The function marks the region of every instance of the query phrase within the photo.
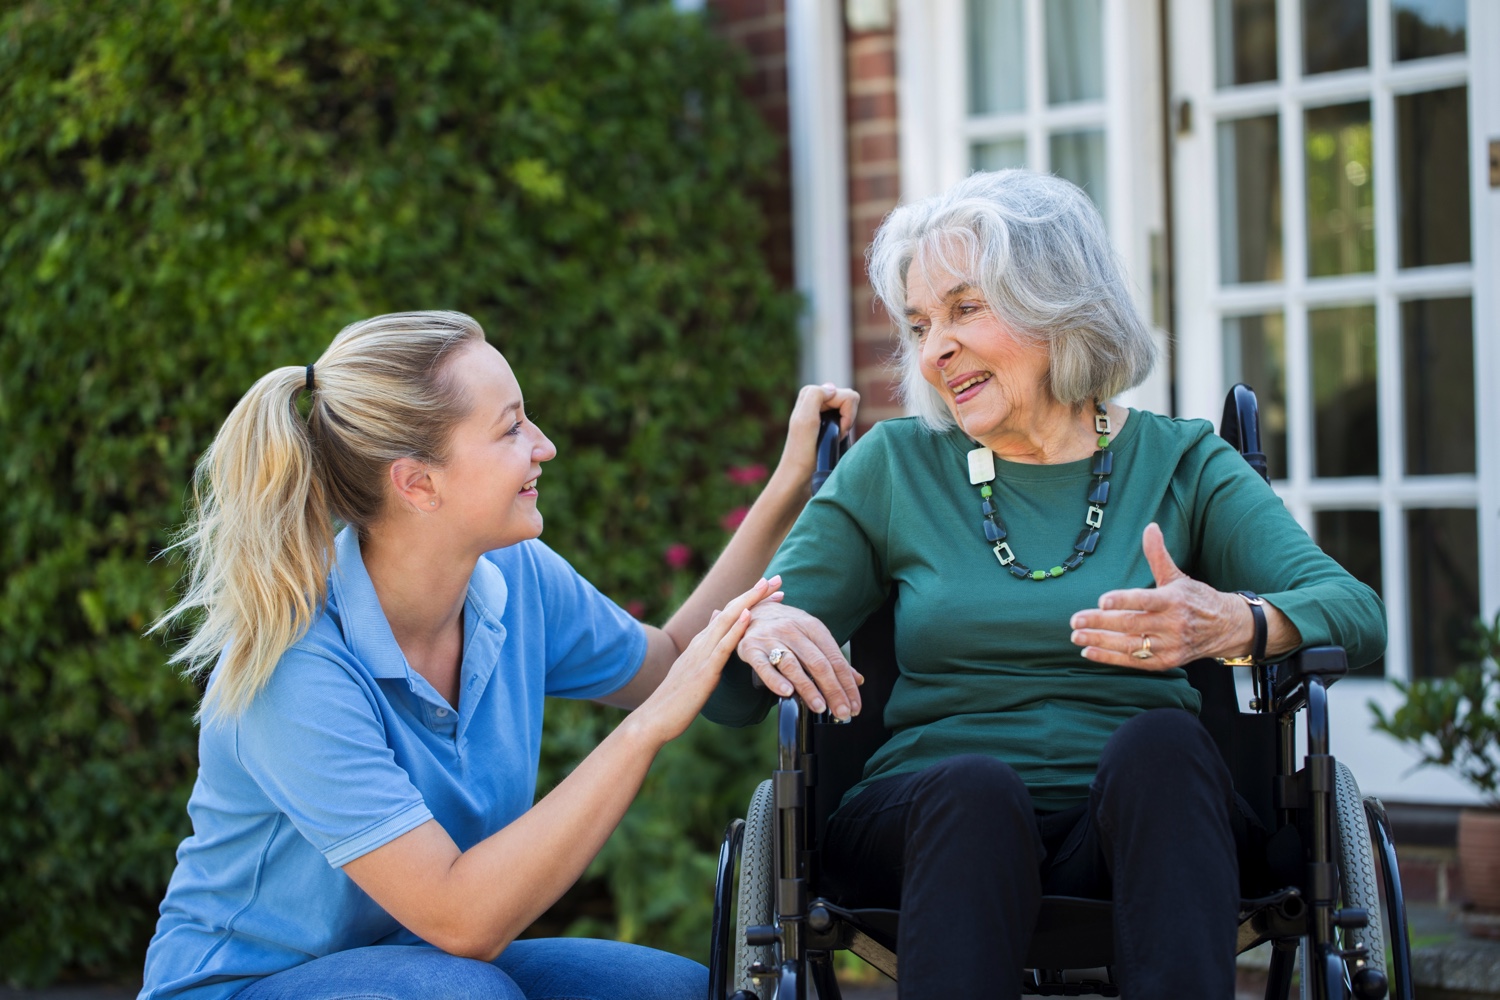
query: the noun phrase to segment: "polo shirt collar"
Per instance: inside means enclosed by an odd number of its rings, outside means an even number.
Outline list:
[[[339,612],[341,632],[346,646],[373,677],[381,679],[407,679],[409,674],[408,666],[385,616],[363,560],[357,531],[350,525],[337,534],[335,542],[335,561],[330,583]],[[502,638],[506,634],[501,620],[508,602],[508,586],[503,573],[489,558],[480,557],[467,588],[466,604],[481,623]]]

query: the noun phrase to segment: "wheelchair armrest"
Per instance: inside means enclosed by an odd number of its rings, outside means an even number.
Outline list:
[[[1294,653],[1286,660],[1272,667],[1273,712],[1293,711],[1306,701],[1306,680],[1311,677],[1320,678],[1326,688],[1348,672],[1346,652],[1342,647],[1334,646],[1307,647]]]

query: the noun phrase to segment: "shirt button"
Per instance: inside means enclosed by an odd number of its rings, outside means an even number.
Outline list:
[[[438,708],[435,715],[439,718],[445,718],[449,713],[447,709],[443,708]]]

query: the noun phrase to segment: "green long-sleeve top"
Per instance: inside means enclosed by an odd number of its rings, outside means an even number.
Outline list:
[[[1002,759],[1018,771],[1041,810],[1063,809],[1084,800],[1104,743],[1118,726],[1139,712],[1158,707],[1199,708],[1200,699],[1180,668],[1155,673],[1086,661],[1071,640],[1070,617],[1110,590],[1155,585],[1140,539],[1147,523],[1159,523],[1169,552],[1180,569],[1222,591],[1249,590],[1260,594],[1296,625],[1305,645],[1342,644],[1355,667],[1373,661],[1384,649],[1385,629],[1381,600],[1317,547],[1272,491],[1206,421],[1170,419],[1134,409],[1112,443],[1113,471],[1097,550],[1075,571],[1043,581],[1018,580],[1000,565],[984,535],[979,487],[969,483],[967,454],[976,445],[957,428],[937,435],[912,418],[883,421],[857,443],[805,510],[771,563],[771,572],[782,574],[785,602],[822,620],[841,644],[896,588],[895,640],[899,674],[884,715],[893,736],[870,760],[853,796],[874,779],[915,771],[955,754],[978,753]],[[1066,560],[1083,524],[1091,478],[1089,460],[1052,465],[1017,464],[996,457],[995,501],[1017,559],[1032,567],[1050,567]],[[775,698],[751,686],[748,667],[733,661],[703,713],[715,722],[744,726],[763,719]]]

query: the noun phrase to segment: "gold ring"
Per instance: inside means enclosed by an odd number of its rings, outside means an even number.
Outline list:
[[[1149,636],[1143,634],[1141,637],[1142,641],[1141,648],[1133,652],[1131,655],[1138,659],[1143,660],[1152,658],[1154,654],[1151,649],[1151,642]]]
[[[778,668],[780,663],[785,655],[785,650],[778,648],[774,648],[769,652],[768,657],[769,664],[774,668]]]

